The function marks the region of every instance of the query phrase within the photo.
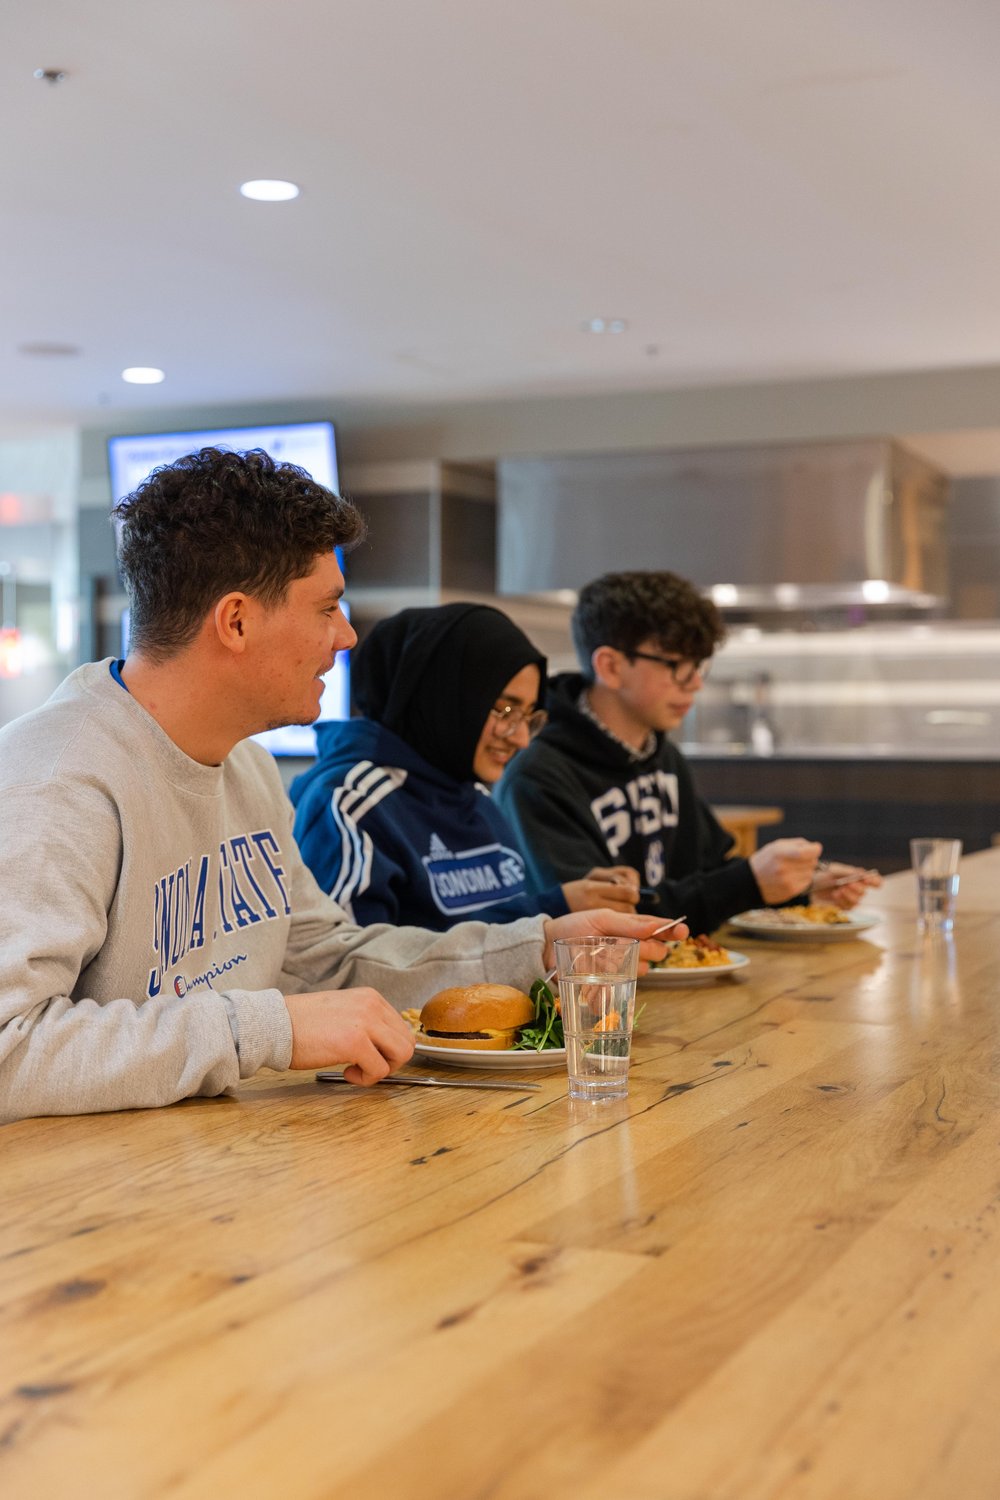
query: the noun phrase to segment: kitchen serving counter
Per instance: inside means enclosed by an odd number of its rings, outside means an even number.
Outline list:
[[[993,1500],[1000,1493],[998,1211],[1000,850],[965,861],[955,939],[923,942],[914,931],[912,877],[898,876],[870,901],[885,917],[864,939],[818,946],[738,940],[752,962],[743,975],[704,988],[646,989],[629,1100],[599,1107],[569,1104],[563,1072],[542,1073],[539,1093],[324,1089],[303,1075],[265,1075],[240,1087],[238,1099],[198,1100],[156,1112],[22,1122],[3,1129],[4,1222],[0,1234],[4,1382],[0,1490],[7,1500],[76,1495],[112,1500],[244,1499],[577,1500]]]

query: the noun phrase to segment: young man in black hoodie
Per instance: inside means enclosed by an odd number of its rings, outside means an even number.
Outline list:
[[[725,634],[719,612],[691,584],[669,572],[631,572],[605,575],[583,588],[572,618],[573,639],[582,671],[555,677],[548,686],[549,724],[510,764],[494,795],[517,834],[528,861],[529,878],[540,889],[581,875],[595,865],[628,865],[638,870],[643,885],[656,893],[639,906],[666,915],[686,913],[691,932],[709,932],[737,912],[767,904],[779,905],[813,890],[846,907],[854,905],[874,879],[858,869],[856,881],[838,886],[833,883],[852,873],[851,866],[834,866],[816,874],[821,845],[801,839],[779,839],[763,845],[749,860],[726,858],[734,843],[695,791],[688,762],[666,734],[680,724],[702,686],[710,658]]]

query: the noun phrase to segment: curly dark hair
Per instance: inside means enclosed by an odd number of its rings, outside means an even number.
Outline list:
[[[587,584],[581,591],[571,621],[572,637],[582,671],[588,680],[593,681],[592,654],[602,645],[611,646],[627,655],[641,648],[644,643],[655,642],[659,650],[693,661],[706,661],[724,637],[725,631],[720,611],[688,581],[668,571],[611,572]]]
[[[275,461],[262,449],[239,453],[208,447],[155,470],[135,491],[116,505],[111,514],[120,521],[119,561],[131,604],[130,636],[133,647],[156,662],[168,659],[193,641],[206,614],[223,595],[240,589],[270,607],[281,602],[291,581],[309,574],[318,555],[356,545],[365,535],[365,524],[354,505],[315,482],[300,466]]]

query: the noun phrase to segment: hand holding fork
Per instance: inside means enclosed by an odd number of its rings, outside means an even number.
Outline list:
[[[816,873],[810,888],[811,894],[828,898],[833,904],[845,908],[853,907],[860,901],[867,890],[881,885],[882,877],[878,871],[872,868],[866,869],[821,859],[816,863]]]

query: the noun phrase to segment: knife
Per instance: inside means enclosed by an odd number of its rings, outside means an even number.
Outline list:
[[[489,1089],[525,1091],[537,1091],[540,1087],[539,1083],[492,1080],[473,1080],[441,1079],[434,1077],[426,1077],[394,1075],[377,1080],[378,1084],[388,1085],[420,1086],[454,1088]],[[349,1083],[341,1072],[327,1070],[316,1072],[316,1081],[323,1083]]]

